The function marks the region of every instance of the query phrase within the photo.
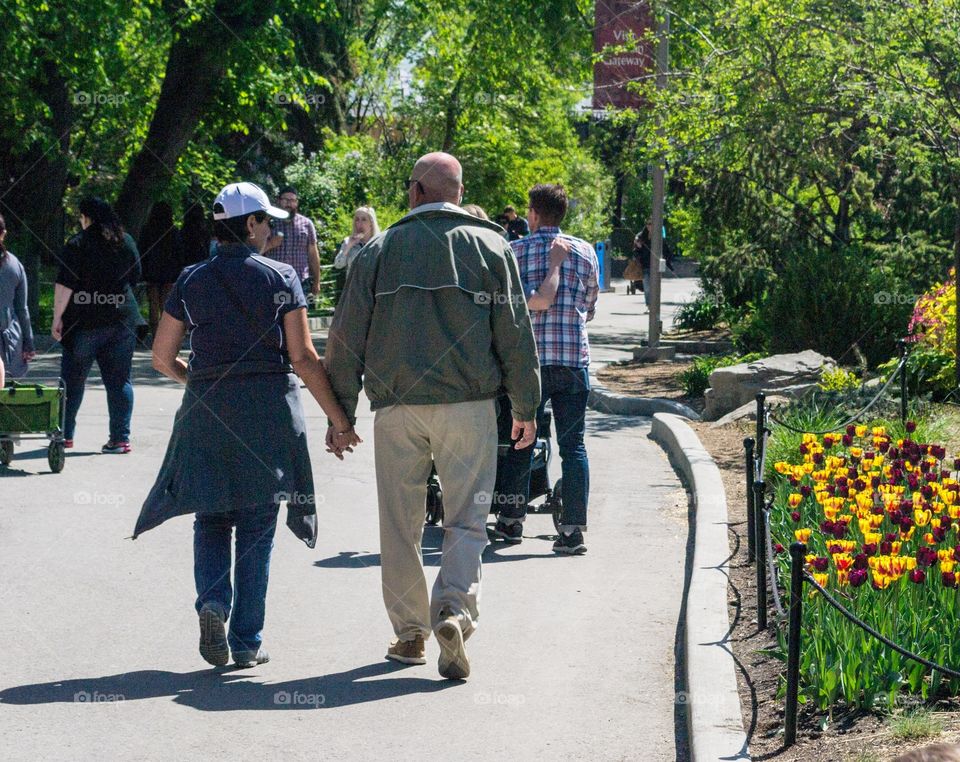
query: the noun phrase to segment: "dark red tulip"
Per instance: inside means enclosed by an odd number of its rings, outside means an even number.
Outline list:
[[[849,584],[853,587],[858,587],[862,585],[867,581],[868,573],[866,569],[855,568],[851,570],[848,577]]]

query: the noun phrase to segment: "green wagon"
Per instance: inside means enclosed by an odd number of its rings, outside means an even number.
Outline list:
[[[62,380],[58,380],[57,385],[46,386],[38,383],[31,384],[12,382],[0,389],[0,465],[7,466],[12,461],[15,445],[24,436],[46,437],[49,442],[47,454],[51,471],[58,474],[62,471],[65,463],[64,428],[65,402],[65,388]]]

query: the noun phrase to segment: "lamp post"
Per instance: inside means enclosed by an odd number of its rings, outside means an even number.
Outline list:
[[[662,325],[661,316],[661,264],[663,252],[663,232],[665,181],[665,169],[663,161],[657,161],[652,171],[652,190],[653,194],[651,218],[652,228],[650,238],[649,286],[650,290],[648,340],[648,346],[655,351],[659,346]],[[660,8],[660,17],[657,24],[656,69],[656,88],[660,93],[667,88],[667,72],[669,65],[669,15],[665,1]]]

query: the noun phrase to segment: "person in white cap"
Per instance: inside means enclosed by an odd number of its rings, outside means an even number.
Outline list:
[[[279,504],[287,502],[287,526],[312,549],[317,531],[313,480],[297,376],[302,379],[335,428],[329,450],[340,458],[361,441],[334,395],[309,334],[304,293],[294,268],[257,255],[270,233],[268,217],[283,218],[288,213],[271,205],[264,191],[249,182],[227,185],[215,199],[214,233],[220,243],[215,257],[184,269],[167,300],[153,346],[153,367],[172,379],[187,385],[160,473],[141,510],[134,537],[177,515],[194,513],[194,555],[201,656],[212,665],[226,666],[231,652],[238,667],[250,667],[270,660],[261,646],[270,558]],[[187,362],[178,357],[183,340],[189,333],[191,353]],[[236,544],[231,586],[231,531],[236,526]]]

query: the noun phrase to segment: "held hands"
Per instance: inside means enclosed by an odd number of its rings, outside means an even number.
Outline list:
[[[338,432],[337,427],[331,426],[327,429],[326,440],[326,451],[335,455],[338,459],[343,460],[343,452],[353,453],[353,447],[359,444],[363,441],[356,433],[352,426]]]
[[[549,252],[550,262],[550,266],[560,267],[568,257],[573,248],[571,240],[556,237],[553,242]]]
[[[514,449],[519,450],[529,447],[534,443],[536,435],[537,428],[535,420],[525,421],[521,421],[514,419],[511,432],[511,440],[518,440],[514,446]]]

